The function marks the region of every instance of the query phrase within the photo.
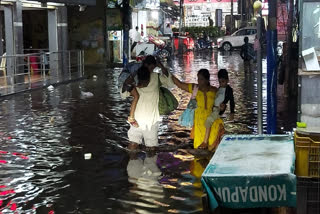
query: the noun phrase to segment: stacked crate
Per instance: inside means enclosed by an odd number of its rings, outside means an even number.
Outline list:
[[[297,213],[311,214],[320,213],[320,133],[317,133],[320,129],[298,129],[295,133],[295,141],[296,163],[297,187]]]

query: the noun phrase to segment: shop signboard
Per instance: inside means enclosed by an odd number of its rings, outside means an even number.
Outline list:
[[[288,13],[287,9],[287,5],[284,3],[278,3],[277,20],[277,27],[278,39],[285,39],[285,37],[287,29]]]
[[[93,6],[96,5],[96,0],[38,0],[36,1],[45,3],[49,2],[62,3],[68,4],[83,5],[89,5]],[[33,0],[26,0],[29,1],[35,1]]]
[[[145,8],[152,9],[158,9],[160,6],[160,0],[145,0]]]

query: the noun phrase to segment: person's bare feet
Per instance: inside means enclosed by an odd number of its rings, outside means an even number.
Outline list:
[[[202,149],[207,149],[208,145],[208,143],[206,142],[202,142],[202,144],[197,148]]]

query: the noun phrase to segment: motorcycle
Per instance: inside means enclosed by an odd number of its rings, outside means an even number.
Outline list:
[[[140,52],[136,57],[136,61],[139,62],[144,60],[147,55],[146,52],[147,48],[143,49],[145,50],[140,51]]]
[[[196,46],[198,50],[205,49],[212,49],[214,46],[214,44],[210,39],[206,38],[199,38],[196,43]]]
[[[166,59],[171,56],[172,50],[172,49],[165,41],[161,40],[158,38],[151,35],[149,35],[148,38],[149,42],[155,45],[156,49],[154,53],[154,55],[160,57],[162,59]]]
[[[148,36],[148,37],[144,39],[145,44],[146,43],[150,43],[154,44],[156,48],[152,55],[156,57],[158,57],[163,60],[166,59],[168,59],[171,55],[172,52],[172,48],[162,40],[161,40],[158,38],[151,35]],[[143,61],[146,57],[148,55],[146,52],[147,48],[143,49],[145,50],[140,51],[140,52],[136,57],[136,61]]]

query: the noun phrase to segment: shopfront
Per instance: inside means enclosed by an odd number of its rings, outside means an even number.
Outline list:
[[[320,98],[319,94],[320,86],[320,63],[319,65],[320,57],[320,0],[316,0],[312,1],[308,0],[300,0],[300,24],[301,28],[300,30],[301,34],[299,37],[299,73],[298,71],[299,79],[298,120],[307,124],[308,128],[311,127],[318,127],[320,123]]]
[[[109,1],[109,4],[107,5],[106,18],[106,29],[108,40],[107,38],[110,55],[110,61],[113,63],[120,63],[122,62],[122,58],[123,36],[123,29],[121,13],[120,8],[117,8],[115,2]]]
[[[142,41],[146,41],[138,44],[131,54],[135,56],[139,55],[142,51],[146,54],[153,54],[155,48],[153,44],[148,44],[148,36],[152,35],[153,36],[158,36],[158,33],[160,25],[159,19],[160,11],[160,0],[154,0],[156,1],[148,0],[144,0],[131,7],[133,7],[132,14],[132,18],[131,35],[132,37],[137,26],[141,35]],[[132,40],[130,43],[132,44]]]

